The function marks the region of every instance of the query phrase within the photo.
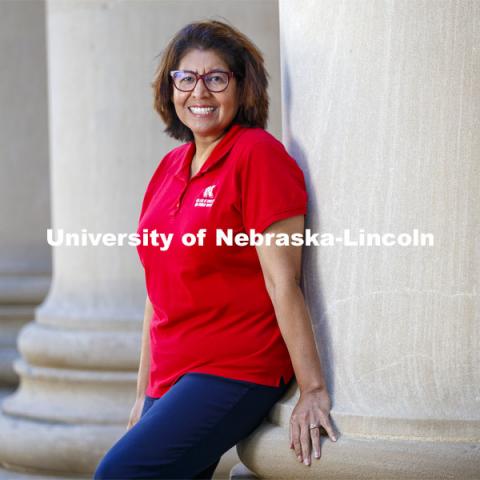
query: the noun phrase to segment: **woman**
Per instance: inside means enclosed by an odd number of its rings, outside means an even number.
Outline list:
[[[137,247],[145,272],[147,293],[136,401],[132,409],[126,433],[107,453],[95,471],[95,479],[146,478],[211,478],[222,454],[253,431],[290,386],[295,374],[301,394],[290,421],[290,445],[299,460],[310,466],[312,446],[316,458],[320,458],[320,427],[335,441],[329,415],[331,406],[300,284],[301,246],[231,245],[225,240],[229,233],[303,233],[307,199],[303,173],[278,140],[264,130],[268,114],[267,77],[261,52],[242,33],[219,20],[190,23],[177,33],[165,50],[154,81],[155,107],[167,126],[165,131],[173,137],[188,142],[172,150],[161,161],[148,184],[141,210],[138,233],[162,233],[162,242]],[[219,244],[217,231],[226,234]]]

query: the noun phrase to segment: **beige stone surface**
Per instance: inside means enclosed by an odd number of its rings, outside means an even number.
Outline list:
[[[265,55],[271,78],[270,94],[272,101],[270,131],[280,138],[281,124],[279,102],[280,89],[277,4],[273,1],[166,1],[50,0],[45,4],[39,0],[35,2],[9,2],[17,17],[7,32],[13,45],[46,26],[46,38],[37,38],[38,49],[47,53],[47,63],[36,71],[49,73],[44,93],[35,92],[45,103],[48,95],[49,116],[42,129],[30,130],[43,133],[43,143],[50,141],[51,227],[66,232],[119,233],[136,231],[138,216],[147,182],[161,159],[177,143],[163,135],[164,126],[152,107],[151,83],[160,52],[174,33],[188,22],[206,17],[227,20],[253,38]],[[35,312],[35,319],[23,328],[17,340],[20,356],[13,364],[21,385],[3,399],[0,416],[0,464],[9,468],[47,475],[69,476],[91,474],[102,456],[124,432],[134,398],[145,293],[143,271],[134,247],[79,247],[55,246],[53,250],[53,280],[47,298]],[[215,476],[227,475],[238,459],[233,449],[222,461]],[[21,168],[33,177],[38,168],[46,176],[47,165],[30,161]],[[20,141],[13,130],[4,145]],[[26,18],[33,26],[33,33],[23,26]],[[11,192],[16,191],[19,178],[10,183]],[[18,296],[18,285],[10,283],[8,287]],[[45,208],[40,197],[35,209]],[[12,64],[22,57],[18,52]],[[0,302],[2,281],[0,268]],[[39,6],[33,13],[32,4]],[[45,62],[44,56],[35,61]]]
[[[304,1],[280,0],[280,14],[284,139],[288,149],[304,170],[310,197],[307,229],[342,237],[346,228],[356,240],[361,231],[398,234],[418,231],[434,234],[433,247],[393,246],[352,247],[341,245],[305,248],[303,283],[332,400],[332,418],[342,437],[336,445],[326,441],[322,461],[313,468],[299,466],[288,446],[289,418],[299,392],[294,392],[272,411],[271,424],[240,445],[241,461],[263,478],[397,478],[480,478],[480,374],[478,281],[480,258],[478,249],[480,206],[480,138],[477,134],[480,119],[479,82],[480,3],[473,1],[420,2],[334,1]]]
[[[258,478],[276,480],[316,479],[349,480],[434,480],[445,479],[478,480],[479,476],[478,462],[480,455],[480,443],[426,441],[373,437],[354,436],[347,432],[339,437],[335,443],[325,438],[321,441],[321,458],[317,460],[312,455],[312,462],[310,466],[299,463],[293,450],[288,448],[288,430],[286,435],[284,426],[279,427],[265,421],[263,426],[255,431],[253,435],[239,445],[238,449],[240,458]]]
[[[48,128],[45,32],[44,22],[37,21],[44,15],[44,3],[31,0],[22,1],[5,0],[0,3],[0,46],[2,62],[2,72],[0,76],[0,101],[2,113],[0,117],[0,385],[14,385],[19,381],[12,364],[17,357],[16,338],[21,327],[33,319],[34,309],[45,297],[50,283],[51,269],[50,249],[45,241],[45,233],[49,220]]]
[[[87,477],[55,476],[48,476],[36,473],[28,472],[20,472],[7,469],[0,468],[0,480],[91,480],[91,477]]]

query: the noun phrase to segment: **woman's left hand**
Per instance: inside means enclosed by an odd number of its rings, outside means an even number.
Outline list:
[[[294,449],[298,459],[306,465],[310,465],[311,461],[311,457],[312,443],[315,456],[318,460],[321,456],[320,441],[320,429],[322,426],[332,441],[336,441],[336,437],[333,430],[330,420],[331,401],[327,389],[323,388],[302,392],[298,401],[292,413],[290,423],[290,448]],[[319,428],[309,428],[313,425],[318,425]]]

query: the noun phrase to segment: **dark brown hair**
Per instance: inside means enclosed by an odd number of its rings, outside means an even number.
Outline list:
[[[232,123],[236,123],[246,126],[266,128],[268,117],[269,100],[267,90],[269,76],[264,66],[263,56],[259,49],[242,33],[232,26],[217,20],[195,21],[188,24],[175,34],[162,53],[161,59],[156,71],[154,80],[151,85],[154,91],[154,108],[159,114],[166,125],[165,133],[176,139],[184,141],[192,141],[194,137],[190,129],[179,120],[172,101],[173,87],[169,71],[177,69],[183,56],[191,49],[212,50],[222,58],[234,74],[236,79],[239,98],[239,109]]]

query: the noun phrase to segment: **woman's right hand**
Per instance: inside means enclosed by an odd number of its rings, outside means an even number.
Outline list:
[[[143,409],[145,398],[144,396],[137,398],[132,408],[126,430],[128,431],[131,428],[139,421]]]

